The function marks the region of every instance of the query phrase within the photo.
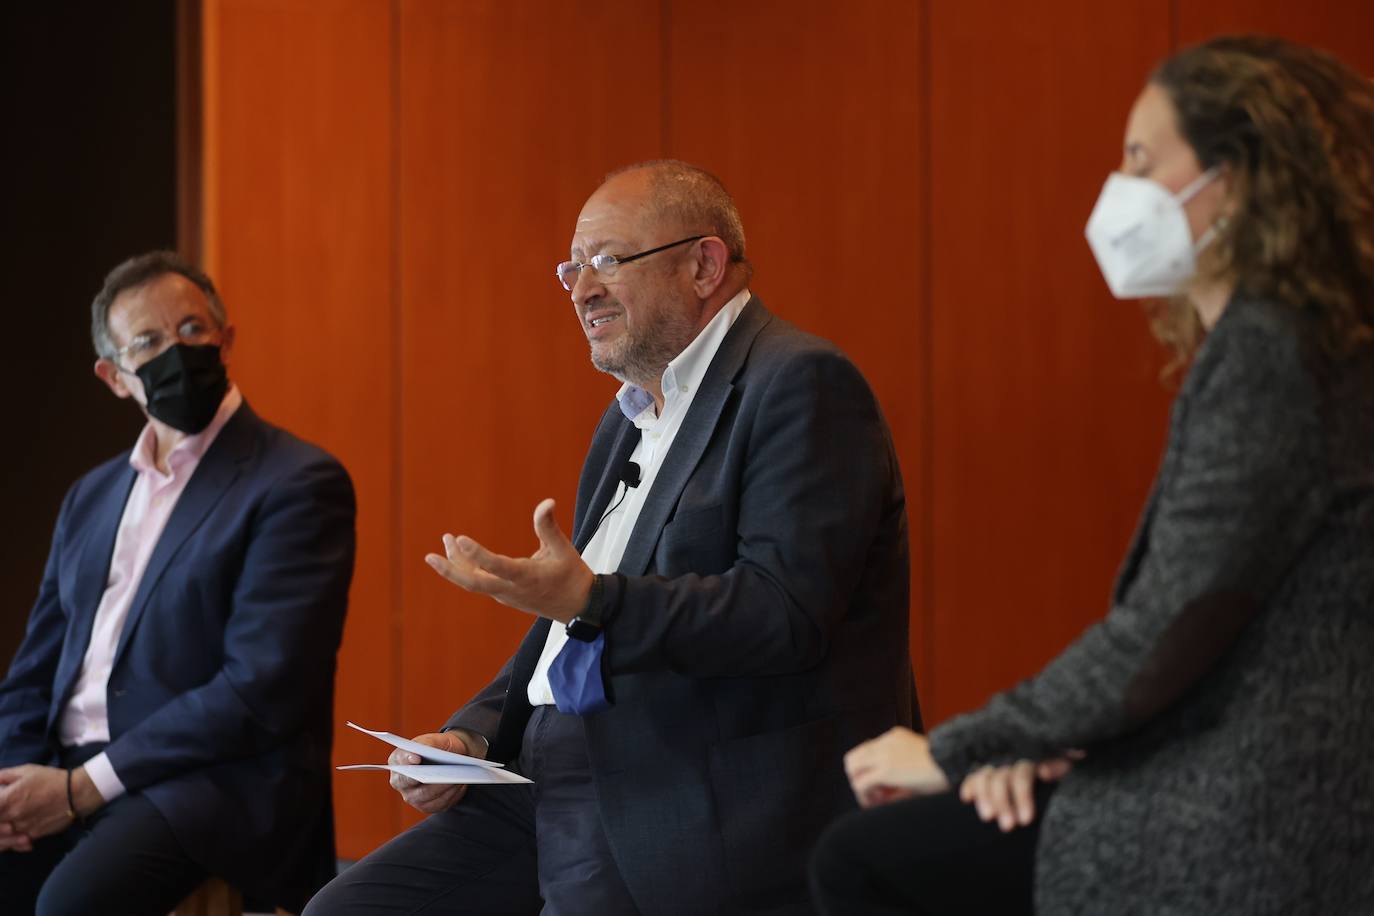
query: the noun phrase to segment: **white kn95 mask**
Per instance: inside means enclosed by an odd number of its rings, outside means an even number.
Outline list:
[[[1111,292],[1118,299],[1165,297],[1180,293],[1195,274],[1197,255],[1214,239],[1216,227],[1210,227],[1194,245],[1183,206],[1218,175],[1218,169],[1212,167],[1175,195],[1158,183],[1149,179],[1113,173],[1108,177],[1086,226],[1085,235]]]

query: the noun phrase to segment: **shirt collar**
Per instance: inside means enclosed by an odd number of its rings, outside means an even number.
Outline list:
[[[216,413],[208,426],[197,434],[185,437],[177,443],[167,455],[167,466],[174,477],[178,468],[190,462],[198,462],[203,456],[228,420],[242,404],[243,399],[236,385],[231,384]],[[150,421],[142,430],[129,459],[130,465],[140,473],[152,470],[160,474],[155,464],[156,444],[156,433]]]
[[[746,287],[729,300],[693,340],[668,365],[661,380],[666,404],[682,394],[689,394],[698,387],[725,337],[752,295]],[[616,394],[621,412],[637,425],[647,412],[653,412],[653,396],[644,388],[625,382]]]

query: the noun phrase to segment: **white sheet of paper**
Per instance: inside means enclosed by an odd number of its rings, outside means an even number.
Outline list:
[[[509,771],[493,767],[468,764],[427,764],[413,765],[362,764],[337,766],[337,770],[378,770],[394,772],[424,784],[525,784],[533,781]]]
[[[349,721],[345,723],[350,727],[379,739],[393,746],[416,754],[429,763],[434,764],[454,764],[473,765],[489,768],[502,768],[503,764],[489,761],[436,748],[413,741],[385,731],[373,731]]]

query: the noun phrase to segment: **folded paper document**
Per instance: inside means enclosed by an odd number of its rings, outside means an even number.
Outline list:
[[[385,731],[376,731],[365,728],[350,721],[346,725],[356,730],[372,736],[393,746],[420,756],[425,763],[458,764],[467,764],[488,767],[502,767],[502,764],[452,752],[416,742]]]
[[[502,784],[531,783],[528,779],[506,770],[502,764],[425,745],[389,732],[371,730],[347,721],[348,726],[400,749],[416,754],[423,762],[419,764],[365,764],[338,766],[338,770],[383,770],[400,774],[421,783],[432,784]]]
[[[416,765],[360,764],[337,766],[338,770],[382,770],[397,773],[424,784],[526,784],[532,781],[505,769],[464,764],[422,764]]]

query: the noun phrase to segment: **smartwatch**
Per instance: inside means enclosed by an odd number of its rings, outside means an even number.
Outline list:
[[[584,642],[592,642],[601,634],[603,626],[604,606],[604,587],[602,574],[595,574],[589,591],[587,603],[579,614],[566,624],[568,637]]]

